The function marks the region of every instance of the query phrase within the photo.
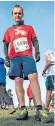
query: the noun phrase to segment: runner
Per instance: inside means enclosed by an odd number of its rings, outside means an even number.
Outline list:
[[[28,119],[28,113],[27,109],[25,105],[24,93],[23,84],[23,72],[24,74],[24,78],[28,76],[29,81],[30,81],[32,92],[34,96],[36,103],[36,107],[38,111],[38,113],[36,113],[36,121],[38,117],[39,120],[41,120],[41,117],[42,116],[44,117],[48,116],[47,115],[43,109],[42,111],[42,107],[40,93],[40,89],[38,79],[38,75],[36,67],[36,63],[37,62],[40,61],[40,55],[39,46],[38,42],[37,37],[34,30],[32,26],[28,25],[25,25],[23,19],[22,21],[23,14],[24,16],[23,8],[19,5],[15,5],[12,10],[12,16],[15,22],[15,24],[11,27],[7,29],[4,35],[3,42],[4,42],[4,46],[5,62],[6,66],[10,66],[9,71],[9,76],[10,78],[15,80],[15,88],[18,100],[21,107],[20,115],[19,113],[16,119],[18,120],[27,119]],[[32,45],[34,46],[35,50],[35,56],[36,62],[35,63],[34,57],[33,59],[32,49]],[[10,47],[9,54],[9,58],[8,55],[8,46]],[[10,62],[9,60],[10,58]],[[41,115],[40,117],[39,115],[40,115]]]
[[[52,52],[52,50],[51,52],[50,50],[46,52],[45,55],[46,64],[42,73],[42,74],[44,77],[47,70],[47,75],[45,85],[46,83],[46,91],[47,89],[46,96],[46,104],[45,109],[48,110],[49,110],[49,106],[51,99],[51,94],[54,89],[54,78],[55,74],[54,76],[55,64],[55,57]]]
[[[4,65],[4,59],[0,57],[0,108],[6,108],[6,106],[13,104],[11,103],[11,99],[6,91],[6,69]]]

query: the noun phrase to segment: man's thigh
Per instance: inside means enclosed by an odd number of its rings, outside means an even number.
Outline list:
[[[21,57],[14,57],[16,58],[12,58],[10,61],[10,66],[8,74],[11,79],[14,79],[16,77],[21,77],[22,79],[23,76],[21,64]]]
[[[23,57],[22,63],[23,67],[24,77],[26,77],[30,74],[35,73],[37,73],[37,70],[35,61],[32,56],[27,56]]]

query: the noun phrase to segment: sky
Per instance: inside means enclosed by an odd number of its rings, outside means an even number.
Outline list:
[[[44,67],[45,63],[44,53],[48,50],[52,50],[53,54],[54,52],[54,1],[0,1],[0,57],[3,57],[4,59],[3,44],[2,40],[3,40],[4,33],[8,27],[11,27],[14,23],[14,21],[13,21],[11,12],[13,7],[14,7],[15,4],[19,4],[23,7],[24,11],[24,15],[23,19],[25,24],[27,24],[32,25],[35,31],[39,42],[40,54],[41,58],[40,63],[39,61],[36,65],[38,71],[39,79],[40,86],[41,90],[41,96],[44,103],[45,101],[46,90],[45,85],[45,81],[41,74]],[[17,104],[17,98],[15,92],[15,82],[9,79],[9,77],[7,77],[7,89],[11,89],[13,94],[14,102],[14,104]],[[29,81],[24,81],[24,85],[25,91],[26,92],[27,87],[29,83]],[[25,103],[28,104],[28,100],[27,100],[28,98],[26,94],[25,95],[26,100]],[[8,73],[8,68],[6,68],[6,69]]]

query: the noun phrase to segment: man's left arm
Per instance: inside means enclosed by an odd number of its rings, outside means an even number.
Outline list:
[[[33,38],[32,37],[32,42],[33,46],[35,49],[35,56],[36,62],[39,62],[40,60],[40,56],[39,45],[37,37]]]

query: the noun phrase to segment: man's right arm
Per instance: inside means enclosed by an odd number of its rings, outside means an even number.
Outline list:
[[[5,64],[8,68],[10,65],[10,61],[8,55],[8,54],[9,42],[8,44],[5,40],[4,42],[4,50],[5,60]]]
[[[42,76],[44,76],[45,72],[47,71],[50,66],[50,60],[46,59],[46,64],[42,72]]]
[[[8,57],[8,51],[9,43],[5,42],[4,43],[4,52],[5,58]]]

